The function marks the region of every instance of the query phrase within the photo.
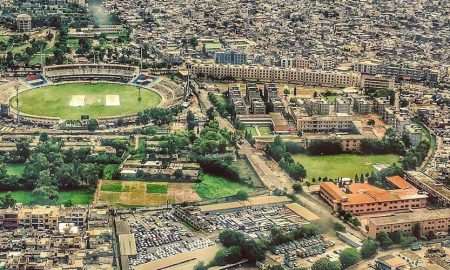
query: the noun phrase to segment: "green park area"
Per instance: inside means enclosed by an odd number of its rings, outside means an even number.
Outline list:
[[[11,176],[16,175],[14,176],[19,176],[23,173],[25,168],[25,164],[19,164],[7,163],[6,166],[7,174]]]
[[[368,173],[372,172],[372,165],[381,163],[392,164],[398,162],[399,156],[393,154],[383,155],[364,155],[350,154],[328,155],[321,155],[313,156],[301,154],[297,155],[293,155],[294,162],[298,162],[304,166],[306,170],[308,179],[322,177],[334,178],[343,177],[354,178],[355,174]]]
[[[92,194],[82,190],[76,191],[58,191],[59,199],[53,204],[57,205],[61,205],[70,200],[75,204],[88,204],[92,202],[93,196]],[[12,196],[18,203],[22,203],[26,205],[32,205],[35,199],[31,191],[12,191]],[[8,192],[0,192],[0,197],[3,197]]]
[[[240,189],[249,193],[253,191],[253,189],[240,183],[232,182],[222,177],[209,174],[205,174],[200,177],[202,183],[193,184],[193,187],[199,196],[203,199],[213,199],[220,198],[228,196],[232,196],[236,194]]]
[[[80,119],[81,115],[88,115],[92,118],[111,116],[129,115],[145,109],[155,107],[159,105],[161,101],[160,95],[153,91],[138,88],[134,86],[108,83],[97,83],[93,84],[79,83],[71,83],[44,87],[23,92],[19,96],[19,107],[22,112],[33,115],[53,117],[59,117],[63,119]],[[15,98],[11,100],[11,104],[15,107],[16,102]]]

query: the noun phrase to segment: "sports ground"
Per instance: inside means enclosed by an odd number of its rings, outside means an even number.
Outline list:
[[[368,173],[372,172],[372,165],[380,163],[392,164],[398,162],[399,156],[391,154],[385,155],[361,155],[351,154],[329,155],[310,156],[308,155],[301,154],[299,155],[293,155],[294,162],[298,162],[304,166],[306,170],[308,179],[323,177],[334,178],[343,177],[354,178],[355,174]]]
[[[58,117],[64,119],[80,119],[81,115],[89,115],[90,119],[95,118],[111,116],[123,116],[135,114],[144,109],[158,106],[161,101],[161,96],[155,92],[150,90],[129,85],[109,83],[70,83],[66,84],[54,85],[25,91],[19,94],[19,108],[21,112],[32,115],[52,117]],[[10,102],[12,108],[16,107],[15,96]]]

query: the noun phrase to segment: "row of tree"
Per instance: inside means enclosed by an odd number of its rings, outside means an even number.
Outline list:
[[[288,148],[280,136],[274,138],[274,143],[270,144],[266,147],[266,155],[279,163],[281,168],[283,168],[293,179],[298,180],[303,180],[306,176],[306,171],[304,167],[299,163],[294,161],[290,152],[288,152],[288,149],[292,150],[292,147],[290,143],[288,143],[289,147]]]

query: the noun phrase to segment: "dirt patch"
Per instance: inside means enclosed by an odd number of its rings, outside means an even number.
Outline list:
[[[141,181],[122,181],[122,188],[121,192],[100,191],[99,197],[99,201],[107,202],[112,205],[127,206],[157,206],[164,205],[167,203],[174,203],[200,201],[201,199],[192,187],[190,183],[160,183]],[[147,193],[147,184],[150,183],[155,184],[168,185],[168,189],[167,194],[151,193]],[[110,180],[103,180],[103,184],[105,184],[118,181]]]

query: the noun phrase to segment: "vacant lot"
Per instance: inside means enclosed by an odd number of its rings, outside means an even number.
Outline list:
[[[239,190],[243,190],[249,193],[253,191],[253,189],[240,183],[232,182],[222,177],[209,174],[205,174],[201,176],[201,183],[193,184],[194,189],[195,189],[200,197],[204,199],[212,199],[226,197],[235,195]]]
[[[71,83],[69,84],[54,85],[26,91],[19,94],[19,107],[22,112],[29,114],[41,116],[58,117],[65,119],[80,119],[81,115],[87,114],[92,118],[126,115],[134,114],[144,109],[158,106],[161,101],[161,97],[156,92],[145,89],[139,90],[136,86],[107,83],[85,84],[87,83]],[[106,95],[119,95],[120,105],[116,106],[106,106]],[[83,103],[78,107],[71,107],[70,102],[74,96],[84,96]],[[14,97],[11,101],[11,105],[16,107],[16,102]],[[139,94],[141,98],[139,101]]]
[[[75,204],[88,204],[92,202],[93,196],[92,194],[82,190],[80,191],[63,191],[59,192],[59,199],[55,203],[55,205],[59,205],[70,200]],[[13,191],[12,194],[16,201],[23,204],[28,205],[32,204],[34,199],[35,199],[31,191]],[[4,196],[7,192],[0,192],[0,196]]]
[[[307,178],[309,179],[321,177],[335,178],[340,177],[345,177],[354,178],[355,174],[359,174],[364,173],[371,172],[372,168],[371,165],[379,163],[384,163],[391,164],[396,163],[400,158],[396,155],[367,155],[345,154],[339,155],[323,155],[319,156],[297,155],[293,156],[294,160],[304,166],[307,172]]]
[[[135,206],[156,206],[165,205],[167,202],[172,203],[178,203],[186,201],[199,201],[200,197],[196,193],[189,183],[168,183],[160,182],[132,181],[103,180],[100,189],[100,201],[104,201],[116,206],[130,207]]]

